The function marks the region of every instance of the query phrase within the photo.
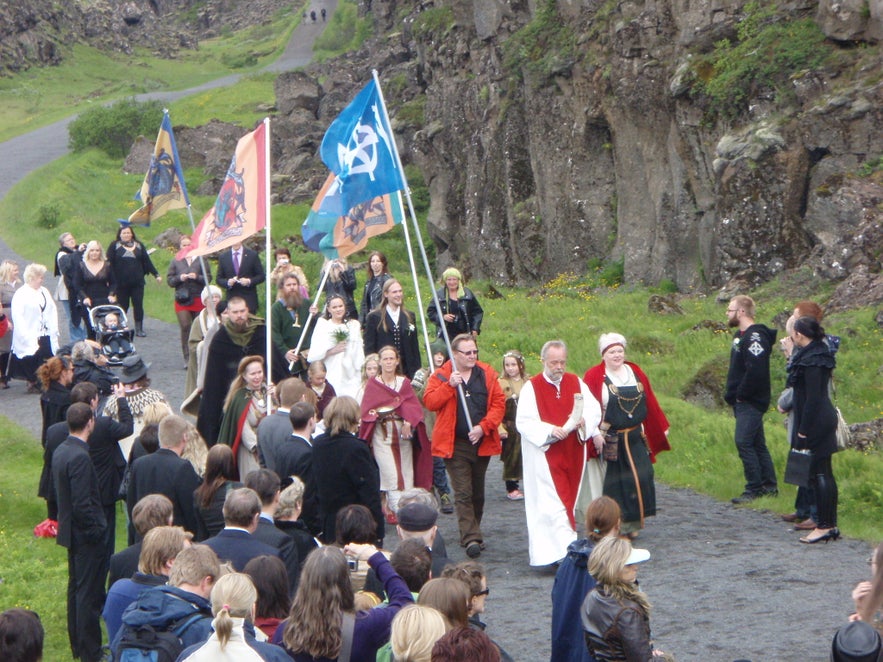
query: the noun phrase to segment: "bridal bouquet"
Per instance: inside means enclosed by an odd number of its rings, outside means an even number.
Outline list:
[[[349,330],[346,326],[342,326],[337,328],[332,331],[332,336],[336,343],[344,342],[349,340],[350,335]]]

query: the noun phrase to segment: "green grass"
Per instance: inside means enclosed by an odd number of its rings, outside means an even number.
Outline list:
[[[36,67],[16,76],[0,79],[0,142],[77,113],[94,104],[160,90],[186,89],[231,73],[247,73],[256,71],[280,54],[299,21],[300,11],[279,13],[269,23],[201,42],[196,50],[182,50],[176,59],[160,59],[143,50],[136,50],[133,55],[110,54],[82,45],[64,47],[64,61],[57,67]],[[236,96],[231,106],[238,107],[243,101],[237,88]]]

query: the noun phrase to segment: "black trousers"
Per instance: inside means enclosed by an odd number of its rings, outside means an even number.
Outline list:
[[[104,587],[107,571],[107,565],[104,544],[74,545],[68,551],[68,566],[69,576],[67,592],[67,616],[69,640],[74,657],[78,657],[84,662],[97,662],[101,660],[101,649],[102,639],[100,623],[101,612],[105,596]]]
[[[144,316],[143,302],[144,294],[144,285],[143,281],[139,284],[118,284],[116,292],[117,299],[117,303],[123,310],[127,312],[131,301],[135,323],[143,322]]]
[[[815,494],[817,513],[817,527],[821,529],[829,529],[837,526],[838,488],[833,474],[831,456],[821,457],[814,456],[810,471],[810,482],[809,487],[813,489]]]

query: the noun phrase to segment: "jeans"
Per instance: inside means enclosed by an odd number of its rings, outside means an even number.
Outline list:
[[[480,528],[485,500],[485,478],[490,456],[478,456],[478,445],[473,445],[467,440],[456,439],[452,458],[444,459],[454,493],[454,499],[460,534],[460,544],[464,547],[473,542],[481,543],[484,539]]]
[[[749,403],[738,402],[733,406],[736,423],[735,428],[735,442],[738,453],[743,465],[745,480],[745,492],[754,494],[769,490],[777,489],[777,481],[774,466],[766,444],[763,423],[763,413]]]
[[[816,499],[814,491],[811,487],[798,487],[795,502],[795,512],[804,519],[808,518],[817,521],[817,514]]]
[[[76,299],[64,300],[64,309],[67,311],[70,342],[73,343],[80,341],[85,340],[87,335],[86,330],[86,326],[77,305]]]
[[[451,489],[448,483],[444,459],[439,457],[433,457],[433,484],[440,496],[444,494],[450,494]]]

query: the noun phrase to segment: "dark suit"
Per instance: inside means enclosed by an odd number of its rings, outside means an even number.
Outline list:
[[[140,541],[128,547],[110,557],[107,585],[109,589],[117,580],[131,578],[138,569],[138,565],[142,544]]]
[[[419,338],[413,316],[400,309],[398,330],[395,326],[385,307],[381,310],[374,310],[368,313],[364,330],[364,348],[365,354],[376,353],[383,347],[389,345],[394,346],[399,352],[401,363],[402,373],[411,380],[421,365],[421,361],[419,345]],[[385,322],[386,329],[383,328]]]
[[[56,543],[68,549],[68,568],[69,574],[67,594],[68,631],[72,652],[86,662],[101,660],[101,638],[100,617],[104,594],[103,584],[107,569],[107,558],[104,554],[107,526],[100,498],[97,475],[89,455],[87,442],[70,435],[58,448],[52,457],[52,475],[58,502],[58,532]]]
[[[278,448],[288,440],[292,433],[292,426],[290,421],[288,409],[279,408],[272,414],[265,417],[259,422],[257,430],[259,457],[261,466],[271,470],[283,477],[288,474],[281,474],[277,468],[277,458]]]
[[[261,541],[255,536],[245,530],[224,528],[218,535],[204,541],[216,554],[221,562],[229,561],[237,572],[242,572],[245,566],[252,559],[262,555],[281,557],[280,550]]]
[[[303,437],[291,433],[285,443],[279,446],[276,452],[276,473],[282,478],[294,475],[298,476],[305,485],[301,518],[312,533],[316,535],[321,532],[321,522],[319,521],[316,485],[312,464],[312,456],[313,448],[311,442]]]
[[[293,538],[276,527],[273,521],[262,514],[258,522],[258,526],[253,535],[258,540],[278,550],[281,558],[285,564],[289,578],[289,593],[292,598],[296,591],[299,578],[301,564],[297,547]]]
[[[160,448],[155,452],[137,459],[132,465],[127,500],[127,509],[131,520],[133,508],[140,499],[149,494],[163,494],[171,500],[174,506],[174,525],[184,527],[187,531],[196,532],[197,523],[192,492],[200,485],[201,481],[189,461],[182,459],[172,449]]]
[[[234,268],[231,250],[221,253],[218,260],[218,270],[216,278],[216,282],[221,289],[226,291],[226,297],[229,301],[230,297],[238,296],[244,298],[251,313],[258,314],[258,293],[257,286],[265,282],[266,278],[264,268],[260,260],[258,253],[243,246],[238,273]],[[246,286],[237,283],[228,288],[228,280],[233,277],[246,278],[250,279],[250,284]]]

